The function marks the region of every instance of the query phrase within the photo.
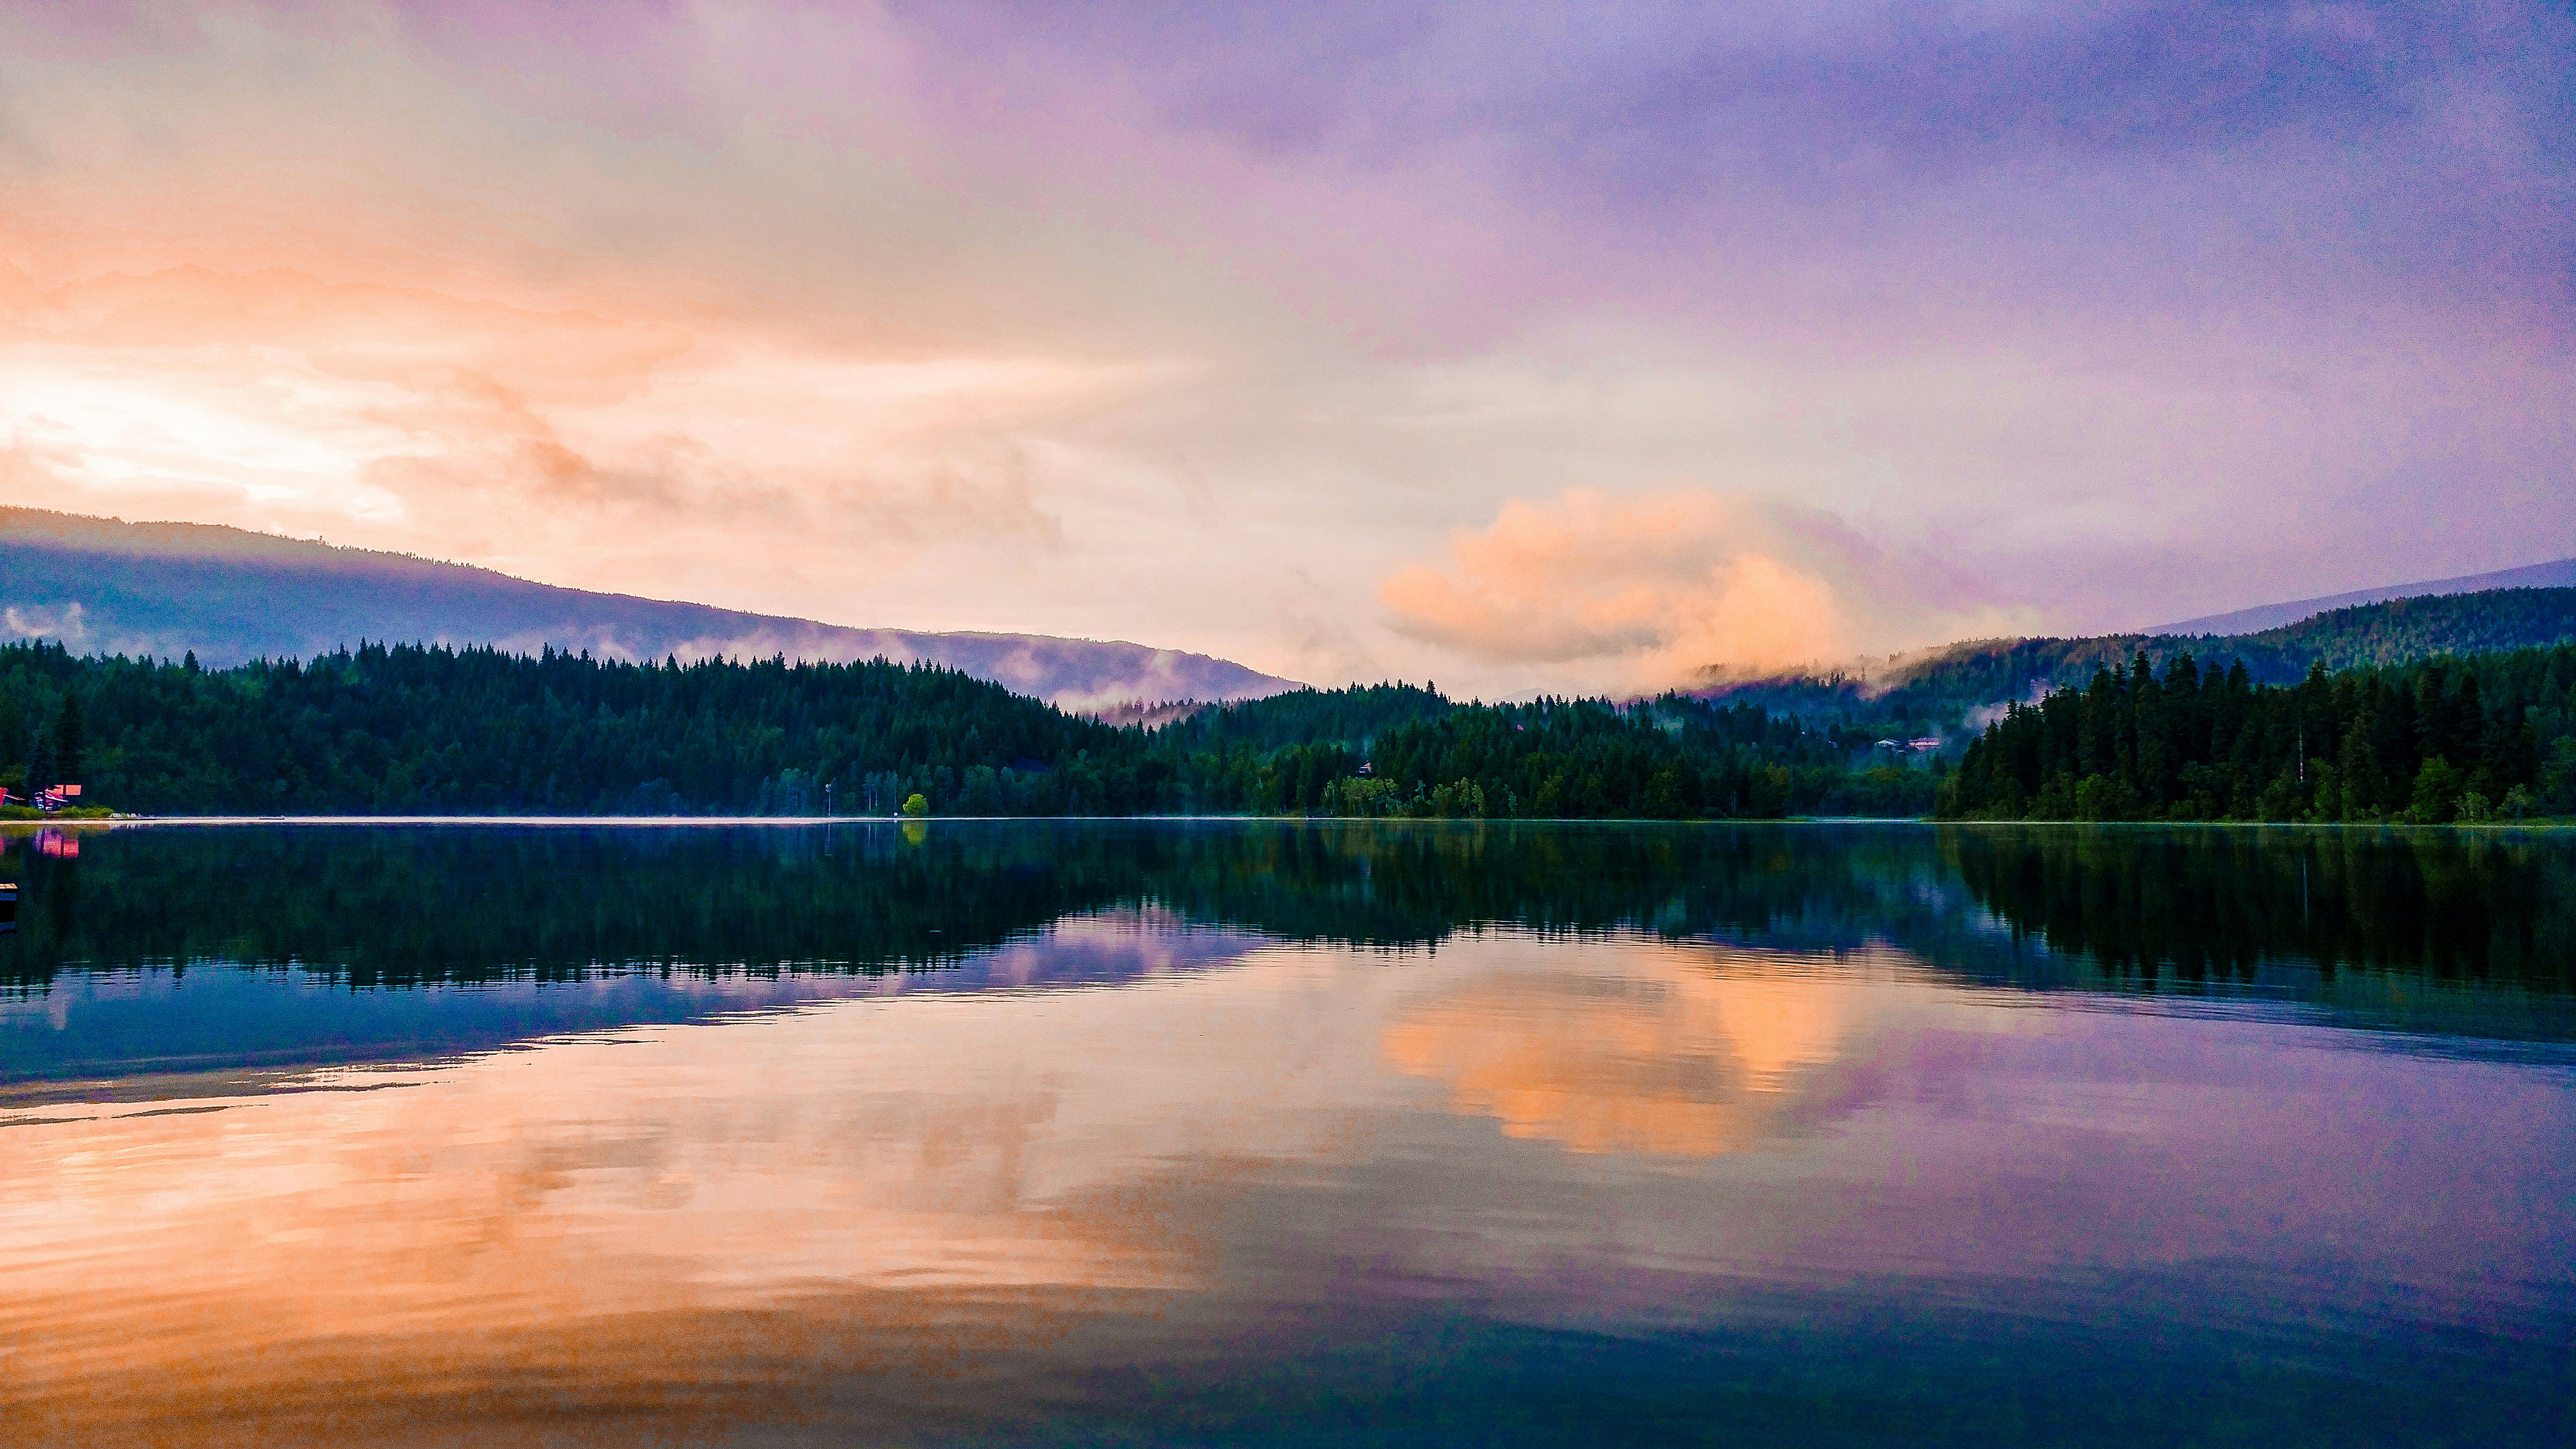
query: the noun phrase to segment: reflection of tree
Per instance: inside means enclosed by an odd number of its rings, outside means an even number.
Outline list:
[[[415,829],[366,827],[119,832],[97,841],[79,862],[21,858],[23,885],[39,906],[14,946],[0,950],[0,972],[39,979],[64,966],[220,962],[323,970],[357,984],[568,976],[603,967],[755,972],[791,968],[885,968],[941,961],[1114,899],[1124,879],[1095,855],[1058,856],[997,841],[970,855],[902,842],[890,831],[836,831],[828,856],[819,831]]]
[[[16,835],[21,931],[0,946],[0,979],[40,980],[66,965],[236,962],[317,970],[358,983],[572,976],[603,966],[683,971],[870,970],[937,964],[1080,912],[1153,904],[1200,924],[1363,946],[1434,946],[1455,933],[1502,926],[1556,935],[1622,931],[1827,952],[1892,941],[1945,967],[2016,978],[2027,962],[1992,919],[2059,959],[2094,960],[2115,976],[2147,968],[2221,982],[2284,959],[2576,988],[2576,855],[2553,841],[2365,831],[2019,827],[1870,827],[1295,823],[1188,824],[1115,822],[836,828],[251,827],[97,832],[79,860],[42,859]]]
[[[1185,914],[1298,939],[1341,940],[1374,945],[1432,944],[1459,930],[1504,924],[1552,934],[1631,930],[1678,937],[1775,935],[1816,929],[1850,945],[1913,911],[1911,876],[1937,864],[1925,831],[1746,826],[1335,824],[1201,832],[1176,838],[1151,880],[1156,897]]]
[[[29,928],[0,954],[0,973],[39,979],[66,965],[231,962],[322,970],[357,983],[573,976],[596,967],[661,967],[688,971],[875,969],[939,963],[1079,912],[1152,902],[1197,922],[1250,928],[1283,938],[1377,945],[1430,945],[1459,930],[1503,924],[1556,932],[1628,928],[1676,935],[1753,934],[1877,921],[1902,908],[1907,871],[1929,864],[1924,832],[1342,823],[1191,826],[1117,821],[1072,825],[940,823],[934,826],[805,828],[250,827],[103,832],[80,862],[22,856]]]
[[[2325,966],[2407,970],[2444,978],[2508,980],[2555,990],[2576,988],[2576,859],[2559,843],[2446,833],[2355,830],[2201,830],[2008,828],[1944,830],[1942,855],[1982,904],[2020,933],[2040,937],[2054,951],[2087,956],[2116,973],[2170,968],[2185,978],[2249,974],[2266,959],[2297,959]]]

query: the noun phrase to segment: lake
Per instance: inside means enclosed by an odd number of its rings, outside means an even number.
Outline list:
[[[7,835],[18,919],[0,943],[0,1435],[13,1445],[1071,1443],[2566,1444],[2576,1406],[2576,837],[2282,828],[940,822],[893,825],[165,825]]]

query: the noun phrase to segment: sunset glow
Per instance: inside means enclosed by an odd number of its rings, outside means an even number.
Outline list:
[[[2575,552],[2569,134],[2558,90],[2570,23],[2549,6],[2432,15],[2399,6],[2129,7],[2075,18],[2007,7],[1587,11],[1578,6],[1132,12],[1095,25],[1016,6],[218,4],[24,7],[0,25],[0,503],[247,527],[489,565],[536,579],[860,624],[1141,638],[1312,681],[1435,676],[1466,689],[1621,688],[1942,641],[1966,629],[2127,627],[2280,597],[2509,566]],[[1494,558],[1515,529],[1565,519],[1621,596]],[[1649,547],[1620,531],[1660,507],[1688,520]]]

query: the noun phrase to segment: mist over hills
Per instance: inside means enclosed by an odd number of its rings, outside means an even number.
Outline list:
[[[470,566],[198,524],[138,523],[25,508],[0,508],[0,639],[54,639],[77,653],[118,653],[176,658],[192,650],[210,668],[261,658],[308,657],[367,640],[492,646],[527,654],[548,646],[614,660],[767,658],[844,663],[876,658],[941,664],[1074,711],[1096,710],[1139,701],[1248,699],[1288,690],[1295,684],[1219,658],[1134,644],[1030,635],[868,629],[545,585]]]

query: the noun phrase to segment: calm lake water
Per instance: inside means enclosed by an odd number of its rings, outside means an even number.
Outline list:
[[[2576,1412],[2576,840],[2275,829],[940,823],[819,827],[172,826],[5,838],[22,902],[0,950],[0,1438],[13,1445],[887,1443],[2566,1444]]]

